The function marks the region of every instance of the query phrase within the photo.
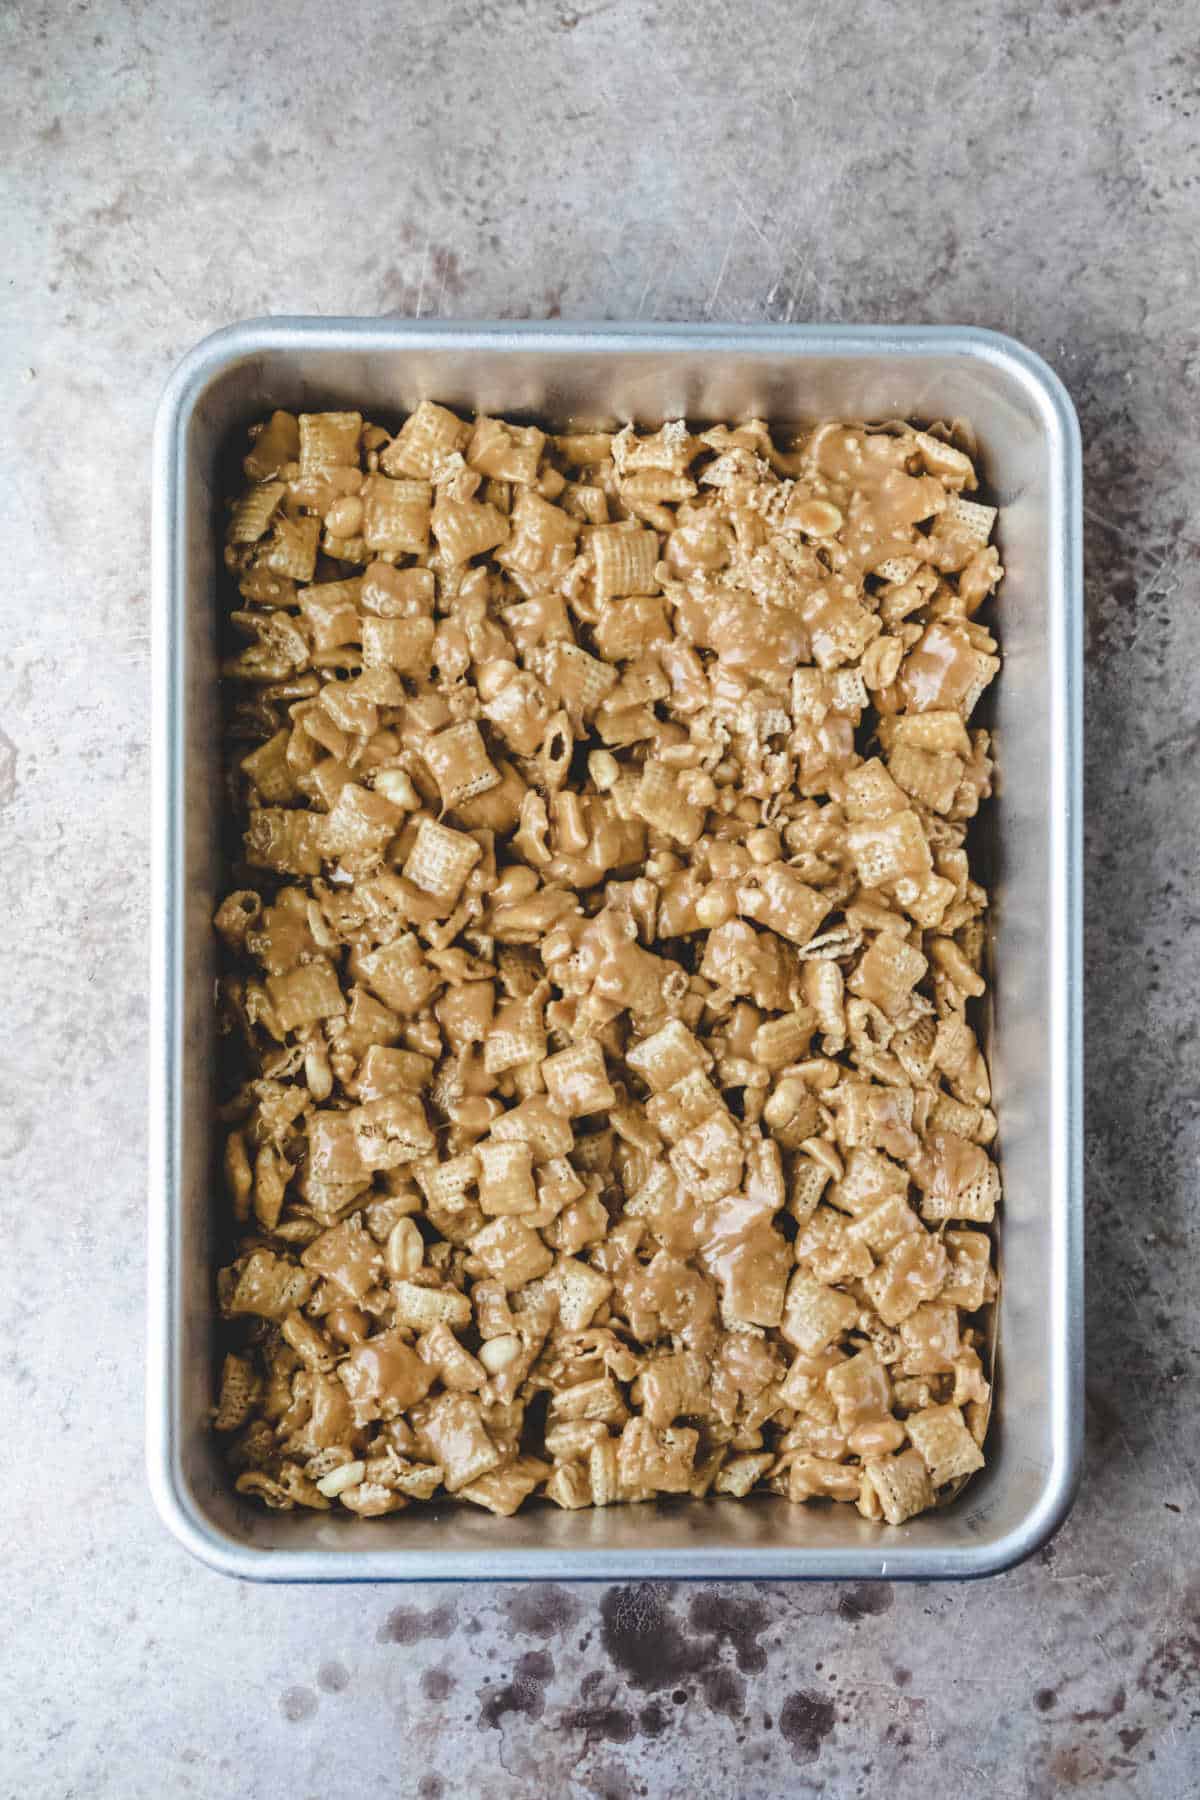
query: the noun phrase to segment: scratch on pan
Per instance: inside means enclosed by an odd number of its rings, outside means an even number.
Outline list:
[[[737,222],[736,217],[725,250],[716,282],[705,309],[706,316],[711,316],[727,271],[730,257],[737,232]]]
[[[431,236],[427,235],[422,255],[422,264],[415,318],[420,319],[422,312],[431,240]]]

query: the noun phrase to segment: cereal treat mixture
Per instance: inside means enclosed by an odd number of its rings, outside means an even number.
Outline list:
[[[989,736],[969,719],[1000,663],[979,612],[1003,575],[964,427],[826,423],[787,438],[761,423],[557,434],[422,402],[393,434],[353,411],[273,415],[253,433],[225,550],[235,599],[224,665],[236,888],[217,910],[229,1264],[217,1276],[227,1346],[215,1418],[239,1492],[268,1505],[380,1515],[451,1496],[506,1516],[533,1497],[570,1509],[674,1495],[836,1500],[894,1525],[946,1499],[981,1465],[990,1396],[983,1311],[996,1296],[989,1230],[1000,1194],[988,1073],[972,1022],[982,994],[986,895],[968,863],[967,831],[990,787]]]

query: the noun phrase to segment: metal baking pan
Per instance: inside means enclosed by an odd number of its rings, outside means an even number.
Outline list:
[[[700,1577],[968,1577],[999,1571],[1029,1554],[1057,1528],[1073,1498],[1080,1456],[1083,1374],[1081,1111],[1081,470],[1077,417],[1060,381],[1016,341],[977,330],[906,328],[486,325],[302,319],[241,323],[201,342],[170,379],[158,416],[154,467],[154,892],[149,1277],[148,1459],[161,1516],[189,1550],[225,1573],[268,1580]],[[779,1498],[651,1504],[569,1513],[541,1507],[504,1520],[461,1505],[428,1506],[376,1521],[256,1511],[233,1495],[207,1424],[213,1393],[211,1074],[214,1061],[212,907],[221,886],[215,629],[222,460],[236,432],[272,408],[363,407],[385,417],[423,399],[558,422],[769,419],[784,424],[830,416],[969,419],[978,434],[988,495],[1001,506],[1003,674],[993,693],[1000,792],[992,811],[995,845],[993,1061],[1004,1183],[997,1395],[986,1470],[949,1506],[895,1529],[862,1520],[849,1508],[793,1507]]]

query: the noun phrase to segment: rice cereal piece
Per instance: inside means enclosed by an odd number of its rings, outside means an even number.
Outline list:
[[[691,1428],[678,1427],[657,1431],[645,1418],[633,1417],[624,1427],[617,1448],[617,1471],[622,1486],[632,1489],[649,1488],[659,1492],[685,1493],[690,1487],[699,1433]]]
[[[757,1482],[765,1476],[775,1460],[774,1453],[767,1451],[733,1456],[724,1461],[716,1473],[713,1485],[714,1493],[742,1498],[749,1494]]]
[[[558,1321],[561,1328],[568,1331],[582,1331],[588,1328],[600,1307],[608,1300],[613,1291],[613,1281],[574,1257],[562,1257],[546,1278],[546,1287],[558,1297]]]
[[[512,1000],[497,1011],[484,1039],[484,1066],[486,1074],[497,1075],[530,1063],[541,1064],[546,1055],[547,1041],[544,1020],[544,1003],[539,995],[531,994],[523,998]]]
[[[266,566],[273,574],[303,583],[311,582],[315,570],[321,524],[316,517],[297,517],[277,516],[263,559]]]
[[[654,1032],[637,1043],[626,1054],[626,1061],[657,1095],[671,1088],[692,1070],[703,1071],[712,1066],[712,1056],[680,1020],[671,1019]]]
[[[380,466],[388,475],[412,477],[428,481],[435,478],[448,455],[465,450],[471,434],[471,427],[448,409],[424,399],[408,418],[395,437],[380,453]]]
[[[900,933],[891,930],[880,932],[860,959],[849,981],[850,992],[870,1001],[890,1018],[897,1018],[908,1008],[912,990],[923,978],[929,966],[927,958],[905,940]]]
[[[351,1114],[364,1166],[373,1171],[394,1169],[429,1155],[435,1149],[435,1141],[420,1100],[412,1095],[392,1094],[368,1101]]]
[[[360,1215],[356,1214],[325,1231],[304,1249],[300,1258],[305,1268],[345,1291],[355,1301],[360,1301],[378,1281],[383,1271],[383,1261],[379,1246],[366,1230]]]
[[[950,1261],[950,1273],[939,1296],[943,1301],[959,1308],[966,1314],[976,1312],[995,1296],[995,1278],[991,1270],[991,1243],[986,1233],[965,1229],[947,1229],[942,1236]]]
[[[435,633],[434,621],[421,617],[368,617],[361,620],[360,627],[364,666],[368,669],[389,669],[404,675],[427,678],[432,664]]]
[[[245,858],[251,867],[267,869],[280,874],[315,876],[321,873],[321,854],[318,844],[318,835],[323,822],[321,815],[303,810],[273,807],[251,809],[244,837]]]
[[[295,415],[283,410],[276,410],[261,428],[251,433],[252,441],[251,449],[243,461],[243,469],[247,479],[252,482],[265,480],[279,474],[286,464],[298,460],[300,443],[298,421]]]
[[[412,847],[404,865],[403,876],[449,911],[456,904],[469,874],[483,853],[474,838],[443,826],[428,818],[422,818]]]
[[[503,1457],[486,1430],[479,1401],[474,1395],[443,1393],[430,1402],[423,1424],[423,1432],[443,1470],[443,1481],[448,1492],[455,1493],[501,1465]]]
[[[937,1296],[949,1271],[948,1259],[941,1239],[923,1231],[904,1234],[863,1282],[863,1286],[880,1317],[887,1326],[895,1327],[921,1304]]]
[[[428,547],[432,500],[432,493],[429,482],[391,479],[382,472],[367,475],[363,488],[363,540],[368,550],[390,556],[423,555]]]
[[[851,1328],[859,1313],[858,1303],[849,1295],[836,1288],[823,1284],[805,1270],[796,1269],[790,1279],[785,1298],[784,1315],[779,1328],[783,1338],[797,1349],[810,1355],[820,1352]]]
[[[594,1507],[603,1507],[614,1503],[622,1497],[618,1458],[618,1443],[613,1438],[606,1436],[593,1445],[588,1454],[587,1471],[590,1494],[590,1504]]]
[[[542,1075],[552,1105],[567,1118],[604,1112],[617,1104],[617,1096],[608,1078],[603,1050],[595,1039],[585,1039],[547,1058],[542,1065]]]
[[[601,1503],[593,1500],[591,1483],[588,1470],[577,1463],[562,1463],[556,1467],[544,1486],[545,1497],[564,1510],[577,1510]]]
[[[991,1223],[1001,1192],[999,1169],[981,1146],[950,1132],[935,1132],[931,1142],[931,1174],[918,1169],[920,1184],[924,1190],[920,1204],[922,1218],[935,1224],[950,1220]]]
[[[518,1458],[502,1468],[492,1469],[459,1490],[459,1497],[502,1517],[512,1516],[547,1475],[549,1466],[535,1458]]]
[[[879,888],[905,877],[921,880],[932,871],[932,859],[927,839],[917,814],[909,808],[889,814],[883,821],[875,819],[850,827],[846,834],[848,847],[855,861],[858,877],[864,888]]]
[[[924,1462],[916,1449],[909,1448],[899,1453],[868,1461],[862,1466],[861,1477],[863,1488],[873,1495],[888,1523],[896,1526],[931,1507],[935,1498]]]
[[[281,481],[264,483],[250,488],[235,505],[227,533],[228,542],[235,545],[249,545],[255,543],[264,536],[286,491],[286,484]]]
[[[298,421],[298,458],[302,477],[320,473],[336,467],[353,467],[358,465],[360,436],[363,424],[362,414],[354,411],[330,411],[317,413],[300,413]]]
[[[286,1032],[345,1013],[347,1003],[339,985],[335,969],[327,958],[319,957],[284,974],[268,976],[266,986],[280,1026]]]
[[[963,720],[968,719],[978,699],[999,669],[999,659],[975,647],[969,634],[969,628],[951,620],[939,620],[930,625],[903,663],[898,683],[899,691],[911,712],[954,708]]]
[[[468,500],[455,500],[440,494],[432,513],[432,528],[440,550],[450,564],[466,564],[473,558],[503,543],[509,534],[509,521],[494,505]]]
[[[553,1104],[548,1095],[536,1094],[528,1097],[517,1106],[499,1116],[493,1124],[489,1135],[493,1142],[513,1139],[528,1143],[535,1165],[566,1157],[575,1145],[574,1133],[568,1119]]]
[[[599,601],[626,595],[652,595],[658,593],[659,585],[655,577],[655,570],[658,559],[658,537],[654,531],[622,524],[593,527],[587,534],[596,569],[596,593]]]
[[[406,1016],[419,1013],[442,983],[440,975],[427,964],[417,938],[409,932],[376,950],[354,955],[351,964],[352,973],[361,980],[394,1012]]]
[[[464,720],[432,735],[422,746],[421,753],[438,786],[443,806],[451,810],[501,784],[501,775],[492,762],[477,724],[472,720]]]
[[[528,1143],[515,1139],[504,1139],[499,1141],[489,1140],[480,1144],[476,1152],[479,1166],[479,1204],[484,1214],[494,1217],[515,1215],[537,1211],[539,1202],[532,1175],[532,1152]]]
[[[634,811],[645,823],[689,847],[696,842],[704,826],[705,812],[704,807],[690,803],[684,796],[674,772],[652,760],[644,764],[633,802]]]
[[[483,1272],[499,1281],[510,1292],[547,1273],[553,1264],[553,1256],[536,1232],[518,1218],[498,1218],[474,1236],[471,1242],[472,1259]]]
[[[363,787],[351,780],[342,784],[335,802],[320,827],[319,838],[322,855],[331,861],[344,856],[380,852],[403,824],[405,813],[383,794]]]
[[[410,1330],[423,1334],[443,1322],[458,1330],[471,1323],[472,1305],[468,1296],[453,1286],[431,1287],[404,1280],[394,1281],[390,1284],[396,1323]]]
[[[218,1404],[213,1414],[213,1429],[224,1434],[240,1429],[251,1415],[260,1397],[261,1383],[250,1360],[229,1352],[223,1360]]]
[[[630,1415],[620,1389],[611,1375],[606,1374],[576,1383],[552,1395],[548,1417],[555,1428],[566,1422],[597,1421],[606,1424],[623,1424]]]
[[[594,657],[574,643],[558,642],[552,646],[546,678],[548,689],[558,700],[574,724],[578,725],[605,700],[617,683],[617,671],[611,664]]]
[[[461,1344],[448,1325],[443,1320],[420,1338],[417,1347],[418,1355],[434,1371],[448,1390],[459,1392],[476,1391],[485,1386],[489,1377],[489,1372],[476,1357]]]
[[[312,1291],[313,1277],[294,1264],[264,1248],[253,1251],[238,1271],[236,1283],[224,1309],[228,1316],[252,1314],[280,1323],[293,1309],[304,1306]]]
[[[481,416],[477,419],[465,454],[468,463],[485,475],[497,480],[532,485],[537,479],[538,466],[545,444],[545,434],[533,426],[521,427],[508,422]]]
[[[906,1422],[909,1435],[928,1470],[931,1483],[936,1488],[984,1467],[984,1458],[974,1438],[964,1423],[961,1409],[953,1404],[927,1408],[910,1415]]]

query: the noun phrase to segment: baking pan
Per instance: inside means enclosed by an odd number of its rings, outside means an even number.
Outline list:
[[[1028,1555],[1055,1530],[1072,1501],[1080,1458],[1083,1368],[1081,1132],[1081,482],[1078,422],[1064,387],[1041,360],[1011,339],[976,330],[908,328],[484,325],[299,319],[241,323],[200,343],[171,378],[158,415],[154,463],[154,824],[147,1460],[157,1505],[170,1529],[200,1558],[231,1575],[276,1580],[699,1577],[968,1577],[997,1571]],[[207,1425],[214,1386],[212,1116],[214,954],[209,920],[221,885],[216,633],[221,468],[238,431],[273,408],[360,407],[386,419],[427,397],[464,409],[586,423],[736,420],[756,415],[786,425],[832,416],[969,420],[979,435],[987,496],[1000,505],[999,541],[1007,573],[997,610],[1005,669],[993,692],[999,793],[991,809],[994,861],[992,1058],[1004,1185],[997,1390],[987,1469],[949,1506],[896,1528],[865,1521],[849,1508],[795,1507],[778,1498],[665,1502],[574,1512],[539,1507],[507,1519],[446,1502],[371,1521],[309,1513],[265,1514],[235,1497]]]

